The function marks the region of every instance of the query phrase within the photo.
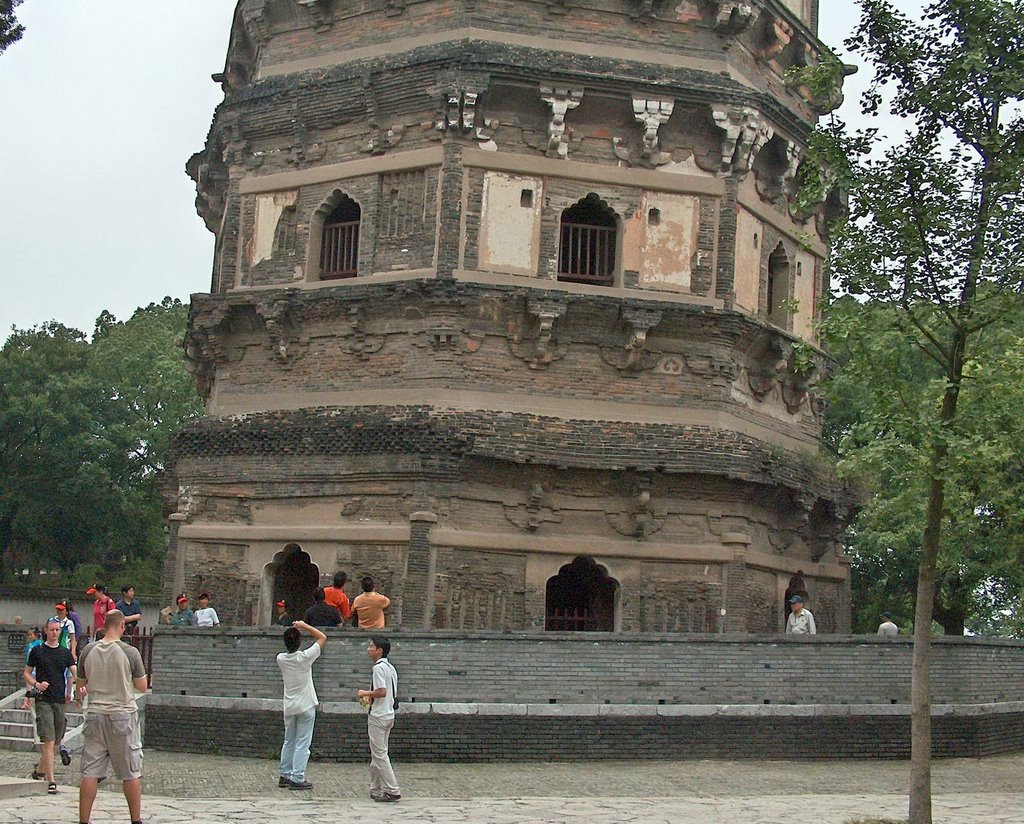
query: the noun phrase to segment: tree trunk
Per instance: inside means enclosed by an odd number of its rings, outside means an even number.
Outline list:
[[[944,436],[955,416],[959,390],[959,379],[947,384],[940,413],[941,425],[935,439],[929,461],[929,488],[916,595],[912,674],[911,758],[909,809],[909,824],[932,824],[931,783],[930,663],[931,643],[931,628],[937,582],[936,575],[944,501],[945,471],[948,455],[948,444]],[[954,346],[954,352],[963,350]]]

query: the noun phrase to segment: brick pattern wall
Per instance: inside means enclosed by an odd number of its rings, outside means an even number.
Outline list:
[[[808,759],[873,758],[906,759],[910,756],[910,716],[698,717],[694,718],[540,717],[513,715],[483,716],[400,714],[390,738],[390,756],[394,762],[465,762],[698,759]],[[163,750],[277,759],[280,754],[282,732],[280,713],[156,705],[146,710],[146,745]],[[936,716],[932,722],[932,750],[934,757],[979,757],[1015,751],[1024,747],[1024,712],[977,717]],[[368,759],[365,717],[360,714],[319,714],[311,747],[313,761],[361,762]]]
[[[789,637],[661,636],[582,634],[417,633],[405,631],[392,634],[393,650],[390,657],[400,674],[400,694],[404,702],[460,702],[604,704],[901,704],[910,702],[911,639],[883,641],[873,637]],[[279,699],[282,684],[273,659],[283,649],[279,634],[254,630],[167,630],[156,631],[153,689],[155,693]],[[973,704],[1024,700],[1024,643],[938,638],[933,649],[932,698],[934,704]],[[320,699],[324,701],[348,701],[369,675],[365,634],[352,630],[330,630],[328,648],[313,669]]]

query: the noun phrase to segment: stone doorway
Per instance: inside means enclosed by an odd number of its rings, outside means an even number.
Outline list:
[[[580,556],[561,568],[557,575],[549,579],[546,586],[546,600],[545,631],[597,631],[612,632],[615,628],[615,603],[618,590],[618,582],[609,576],[606,568],[598,564],[590,557]]]
[[[310,556],[296,544],[289,544],[282,550],[275,554],[273,561],[264,570],[265,592],[269,592],[270,596],[266,604],[268,617],[274,614],[273,603],[283,598],[293,619],[301,619],[312,602],[312,595],[319,585],[320,574],[319,569],[311,560]]]

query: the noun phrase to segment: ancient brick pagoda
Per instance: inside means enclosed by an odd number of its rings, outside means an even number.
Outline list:
[[[823,227],[831,204],[797,211],[794,184],[814,119],[840,99],[817,100],[786,71],[821,61],[815,0],[239,0],[221,82],[225,93],[204,149],[189,161],[201,214],[217,239],[210,294],[193,295],[186,348],[208,415],[177,437],[173,468],[180,489],[167,562],[167,591],[209,589],[224,622],[265,624],[278,596],[304,609],[311,589],[339,569],[374,576],[393,601],[389,625],[406,628],[650,632],[775,632],[783,628],[783,592],[800,569],[821,631],[849,631],[849,567],[838,540],[850,506],[844,492],[817,460],[823,409],[812,388],[824,365],[813,327],[825,292]]]

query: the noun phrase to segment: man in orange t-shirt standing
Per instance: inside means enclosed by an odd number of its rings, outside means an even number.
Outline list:
[[[363,592],[354,599],[351,607],[358,615],[358,628],[363,629],[379,629],[384,628],[385,624],[384,610],[390,605],[390,598],[374,591],[375,585],[373,579],[368,576],[360,580]]]
[[[341,571],[336,573],[333,578],[333,586],[324,589],[325,598],[325,602],[339,611],[343,622],[348,621],[351,617],[353,611],[348,597],[343,590],[343,588],[348,579],[346,572]]]

